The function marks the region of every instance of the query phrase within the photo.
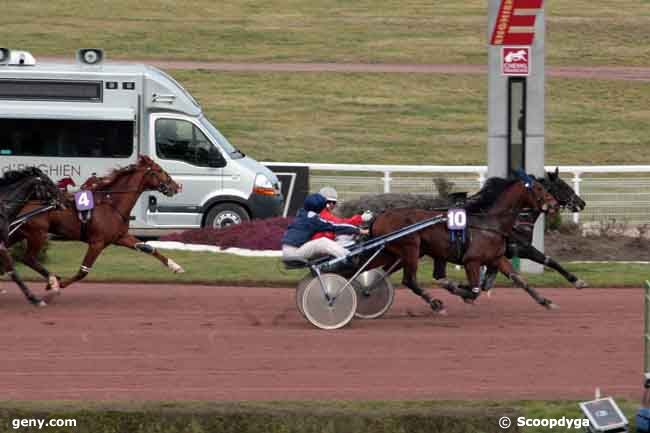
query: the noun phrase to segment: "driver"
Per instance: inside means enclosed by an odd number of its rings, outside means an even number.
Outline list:
[[[348,218],[337,217],[333,212],[338,200],[338,195],[336,190],[332,187],[324,187],[318,192],[327,199],[325,208],[320,213],[320,217],[325,220],[333,223],[344,224],[351,224],[357,226],[370,222],[373,217],[371,210],[367,210],[362,214],[358,214]],[[316,239],[324,237],[335,240],[340,244],[345,245],[353,240],[353,236],[349,235],[336,234],[330,231],[331,232],[319,232],[313,235],[312,239]]]
[[[333,240],[326,237],[310,240],[315,233],[322,232],[333,232],[337,234],[367,234],[368,231],[350,224],[337,224],[326,221],[318,215],[325,208],[327,200],[323,195],[316,193],[307,196],[304,202],[304,206],[299,210],[295,219],[288,227],[282,238],[283,260],[290,260],[297,257],[308,260],[317,257],[328,255],[338,257],[344,257],[350,252]]]

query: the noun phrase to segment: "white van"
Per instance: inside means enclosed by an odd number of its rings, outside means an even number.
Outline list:
[[[131,231],[143,235],[157,235],[166,231],[209,226],[221,227],[255,218],[264,218],[282,215],[283,199],[277,177],[270,170],[239,151],[205,118],[199,105],[185,89],[166,73],[148,65],[104,63],[102,50],[79,50],[76,63],[37,63],[29,52],[0,49],[0,172],[32,165],[41,168],[55,181],[69,176],[78,185],[94,173],[102,177],[112,169],[134,163],[139,153],[148,155],[163,167],[182,188],[182,192],[170,198],[156,192],[145,192],[131,214]]]

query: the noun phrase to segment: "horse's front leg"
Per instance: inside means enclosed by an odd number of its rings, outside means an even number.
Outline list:
[[[67,287],[74,283],[83,279],[89,274],[92,269],[93,265],[100,254],[106,246],[105,242],[99,241],[95,241],[88,244],[88,248],[85,256],[78,272],[71,278],[62,282],[61,283],[61,288]]]
[[[463,291],[460,295],[466,303],[473,303],[476,298],[480,295],[481,291],[480,284],[481,286],[481,276],[480,272],[481,262],[477,260],[469,260],[464,263],[465,271],[469,286],[469,289],[460,289]]]
[[[11,278],[18,286],[28,301],[32,304],[38,306],[46,306],[46,303],[42,300],[34,295],[21,279],[15,270],[14,263],[9,252],[4,243],[0,240],[0,264],[5,272],[6,271]]]
[[[167,257],[161,254],[153,247],[141,241],[130,234],[126,234],[115,242],[115,244],[146,253],[154,257],[175,273],[181,273],[185,272],[183,268],[170,258]]]
[[[550,300],[539,295],[536,290],[529,286],[526,280],[519,274],[515,271],[511,264],[505,256],[501,256],[497,262],[497,267],[503,274],[514,282],[518,286],[522,288],[539,304],[549,309],[560,308]]]
[[[56,275],[49,272],[37,259],[38,255],[47,239],[47,231],[34,231],[26,234],[25,239],[27,244],[25,253],[22,259],[22,262],[45,278],[48,282],[45,290],[51,290],[58,291],[60,288],[60,278]]]
[[[521,245],[519,248],[519,254],[521,258],[528,259],[551,268],[559,273],[567,280],[573,284],[575,288],[580,289],[588,287],[588,285],[584,280],[580,279],[570,272],[563,268],[560,264],[550,257],[545,255],[531,244],[526,245]]]

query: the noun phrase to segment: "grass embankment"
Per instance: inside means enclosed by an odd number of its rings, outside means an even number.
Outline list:
[[[0,38],[5,46],[30,50],[39,55],[62,55],[71,57],[79,47],[104,47],[110,58],[186,59],[237,62],[330,62],[486,64],[488,2],[484,0],[422,2],[414,0],[360,0],[353,2],[326,0],[315,2],[288,0],[217,2],[206,0],[175,2],[115,0],[109,3],[100,1],[60,0],[53,2],[28,0],[12,3],[0,18]],[[647,0],[630,1],[576,0],[570,2],[553,0],[544,3],[547,20],[546,50],[550,65],[646,65],[650,55],[650,8]]]
[[[350,432],[362,433],[433,432],[458,433],[509,432],[540,433],[549,431],[548,427],[532,427],[501,429],[498,425],[498,418],[509,415],[515,425],[517,417],[536,418],[556,418],[581,419],[582,415],[576,402],[568,401],[550,402],[524,401],[507,402],[493,401],[399,401],[395,402],[377,401],[369,402],[311,401],[307,402],[150,402],[128,403],[30,402],[0,402],[0,433],[14,431],[11,424],[14,418],[77,419],[77,427],[64,429],[44,428],[45,432],[64,432],[95,433],[125,431],[132,433],[151,432],[167,433],[212,431],[245,433],[250,432],[327,433]],[[634,401],[617,402],[631,421],[639,406]],[[557,427],[552,430],[558,433],[567,433],[579,430]],[[20,431],[37,431],[24,428]]]
[[[306,272],[300,270],[285,271],[280,258],[258,257],[245,257],[219,253],[161,250],[162,253],[178,262],[187,271],[182,274],[174,274],[165,268],[155,258],[123,248],[111,246],[102,253],[86,280],[102,282],[187,283],[251,285],[265,285],[294,287]],[[648,278],[650,266],[641,264],[612,264],[567,264],[568,269],[589,282],[592,287],[641,287],[644,280]],[[49,270],[63,276],[70,276],[78,270],[86,250],[86,245],[78,242],[51,241],[46,266]],[[547,271],[540,275],[527,274],[528,281],[535,287],[566,287],[570,284],[554,271]],[[419,280],[424,287],[430,286],[432,271],[431,260],[426,258],[421,261],[419,272]],[[21,276],[31,280],[41,278],[35,273],[19,264],[18,269]],[[453,278],[465,280],[464,272],[457,270],[455,266],[448,265],[449,275]],[[511,286],[501,275],[496,283],[501,286]],[[401,278],[401,271],[393,275],[393,282],[398,285]]]
[[[198,98],[206,113],[230,140],[257,160],[335,163],[398,164],[485,164],[487,127],[487,83],[485,77],[476,75],[315,73],[218,73],[202,71],[175,71],[174,75]],[[547,79],[545,163],[549,165],[578,165],[647,164],[650,160],[646,151],[650,134],[650,106],[646,103],[650,88],[649,82],[562,79]]]

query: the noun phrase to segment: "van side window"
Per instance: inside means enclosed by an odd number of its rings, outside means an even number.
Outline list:
[[[130,121],[78,120],[36,119],[0,119],[0,155],[13,156],[79,157],[120,158],[127,158],[133,153],[134,143],[134,123]]]
[[[219,152],[201,131],[200,129],[190,122],[182,120],[161,118],[156,120],[155,126],[156,148],[157,156],[163,159],[183,161],[196,166],[207,167],[225,166],[225,161]],[[216,165],[214,161],[218,161]]]

